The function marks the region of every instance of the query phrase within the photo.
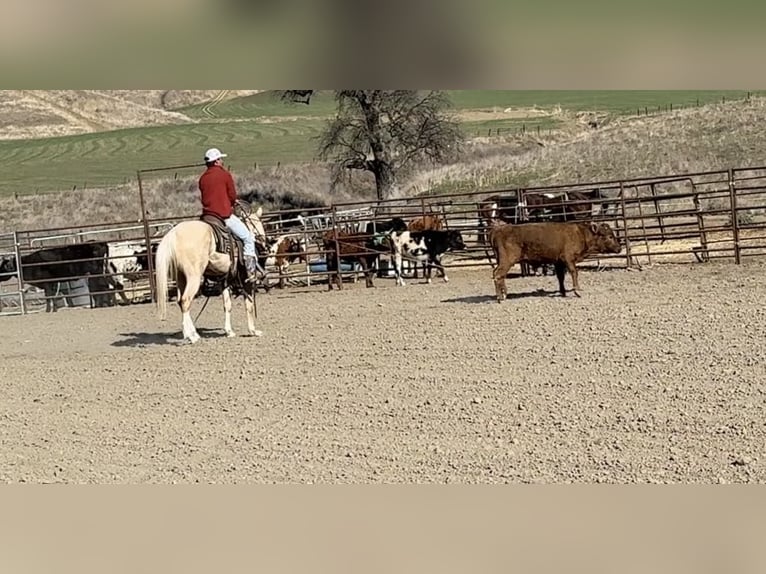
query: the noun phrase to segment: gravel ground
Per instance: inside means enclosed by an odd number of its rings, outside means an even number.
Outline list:
[[[510,300],[496,304],[489,268],[451,270],[449,283],[394,285],[393,279],[377,279],[377,289],[365,290],[363,281],[328,294],[324,286],[276,291],[258,298],[260,338],[224,338],[221,300],[211,300],[197,323],[204,340],[195,346],[180,344],[180,313],[173,305],[167,322],[160,322],[150,305],[0,318],[4,336],[0,349],[0,481],[91,483],[251,482],[332,483],[662,482],[667,483],[764,482],[766,462],[764,282],[765,263],[665,265],[639,271],[582,272],[582,298],[556,296],[553,277],[513,278],[508,281]],[[243,302],[235,301],[234,328],[246,333]]]

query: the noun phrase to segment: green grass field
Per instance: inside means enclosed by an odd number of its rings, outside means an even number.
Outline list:
[[[282,103],[269,92],[223,102],[210,108],[213,118],[205,112],[205,106],[195,106],[181,110],[202,123],[122,130],[93,134],[33,140],[0,141],[0,153],[9,167],[0,183],[0,195],[36,193],[86,187],[104,187],[134,178],[137,170],[190,164],[201,164],[201,154],[207,147],[218,146],[228,153],[227,163],[235,171],[258,165],[312,161],[316,152],[315,136],[319,133],[326,119],[333,115],[335,103],[331,92],[319,92],[310,105]],[[525,107],[550,108],[556,106],[573,110],[601,110],[619,114],[630,114],[646,107],[651,111],[668,107],[671,102],[675,107],[744,98],[747,92],[741,91],[682,92],[678,91],[554,91],[451,91],[450,95],[456,110],[484,110]],[[465,121],[464,126],[467,135],[486,135],[490,129],[519,130],[523,124],[529,130],[554,128],[556,123],[549,118],[532,117]]]
[[[454,108],[458,110],[520,108],[536,107],[548,110],[556,106],[575,111],[597,110],[621,114],[631,114],[647,108],[651,111],[667,107],[672,103],[674,107],[684,107],[721,101],[725,99],[741,99],[747,95],[747,91],[555,91],[453,90],[448,92]],[[331,117],[335,109],[335,101],[331,92],[321,91],[312,97],[311,104],[284,104],[270,92],[227,101],[213,107],[211,111],[216,118],[231,119],[283,116],[314,117]],[[210,117],[203,112],[204,104],[176,110],[196,118]]]
[[[321,91],[312,96],[310,105],[295,103],[284,103],[272,92],[265,92],[254,95],[225,101],[212,107],[210,110],[214,118],[229,119],[244,119],[292,116],[310,118],[322,117],[330,118],[335,112],[335,101],[332,92]],[[203,111],[207,104],[201,104],[176,110],[192,117],[202,119],[211,117]]]
[[[135,177],[137,170],[202,163],[202,153],[209,147],[218,146],[228,154],[227,163],[234,171],[251,167],[256,163],[262,165],[311,161],[314,155],[315,146],[311,138],[319,133],[320,122],[314,121],[265,124],[250,122],[212,123],[132,129],[112,132],[28,141],[0,141],[0,152],[13,167],[0,181],[0,196],[16,192],[21,194],[70,189],[74,186],[98,187],[121,182]]]

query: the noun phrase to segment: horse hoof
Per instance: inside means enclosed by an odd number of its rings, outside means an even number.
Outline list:
[[[263,334],[264,333],[260,330],[253,330],[249,332],[250,336],[257,337],[261,337]]]
[[[228,331],[227,333],[226,331],[226,336],[230,338],[232,338],[236,337],[236,333],[233,331]]]

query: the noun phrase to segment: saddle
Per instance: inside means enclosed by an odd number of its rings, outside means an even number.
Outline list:
[[[210,225],[213,230],[215,241],[216,252],[228,255],[232,264],[230,267],[228,276],[234,279],[237,275],[237,271],[240,267],[244,267],[244,247],[243,242],[226,227],[225,223],[220,217],[210,214],[204,214],[199,218]]]

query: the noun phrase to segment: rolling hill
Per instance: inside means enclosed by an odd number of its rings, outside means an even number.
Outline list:
[[[243,193],[258,191],[266,198],[303,195],[326,200],[366,196],[372,191],[371,180],[362,174],[331,191],[328,167],[314,161],[315,137],[334,112],[333,94],[321,91],[311,105],[285,105],[268,92],[250,91],[84,91],[0,92],[0,153],[12,167],[0,181],[0,230],[80,223],[80,219],[115,221],[136,217],[136,169],[201,164],[201,151],[215,144],[230,154],[227,160]],[[602,178],[765,164],[760,150],[766,149],[766,138],[758,128],[766,118],[760,92],[547,92],[451,91],[455,113],[469,139],[463,156],[452,165],[422,169],[402,182],[402,193],[410,194],[558,182],[591,181]],[[147,184],[147,197],[154,215],[181,215],[196,208],[194,179],[200,168],[166,171]],[[60,192],[54,202],[45,192]],[[82,205],[91,205],[90,213],[82,213]]]

